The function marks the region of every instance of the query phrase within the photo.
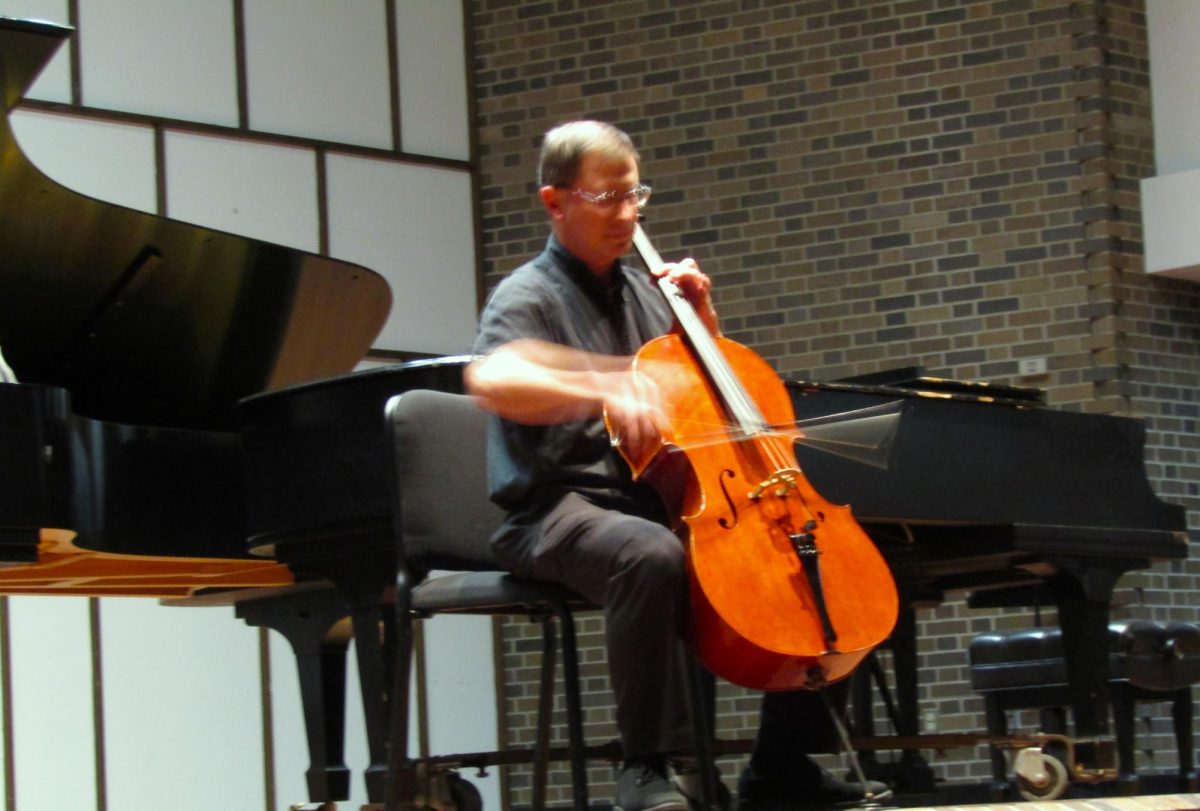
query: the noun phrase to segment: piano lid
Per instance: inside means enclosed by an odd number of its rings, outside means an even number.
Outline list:
[[[351,371],[377,336],[391,308],[391,294],[385,279],[366,268],[101,202],[65,188],[40,173],[19,150],[7,116],[71,30],[49,23],[0,18],[0,81],[6,105],[0,123],[0,347],[19,380],[69,389],[75,412],[115,422],[208,429],[234,426],[233,404],[251,394]]]
[[[1037,388],[930,377],[922,366],[913,366],[839,379],[832,382],[793,380],[788,382],[794,389],[816,392],[823,391],[885,395],[894,398],[927,398],[1012,406],[1020,408],[1038,407],[1046,405],[1045,392]]]

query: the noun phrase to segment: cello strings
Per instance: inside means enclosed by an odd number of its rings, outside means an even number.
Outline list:
[[[754,401],[750,398],[708,329],[678,286],[663,275],[658,277],[658,282],[684,332],[707,372],[744,438],[748,439],[761,438],[766,427],[765,420]],[[652,272],[661,273],[664,263],[638,223],[634,229],[633,241],[643,259]],[[766,456],[777,469],[787,468],[788,455],[778,442],[766,442]],[[761,448],[762,442],[756,442]]]
[[[754,446],[779,473],[789,468],[789,456],[793,464],[792,469],[798,470],[794,454],[790,454],[791,444],[785,446],[781,438],[769,432],[767,424],[757,405],[748,394],[709,330],[680,289],[664,275],[658,278],[660,288],[666,297],[683,331],[724,404],[733,418],[729,423],[736,426],[743,440],[750,440]],[[640,225],[636,225],[633,242],[652,271],[659,272],[663,265],[661,258],[646,236]],[[794,487],[786,487],[781,495],[794,491],[807,518],[803,523],[806,533],[815,518],[802,491]],[[791,536],[795,530],[789,523],[784,529]],[[721,441],[729,442],[728,436],[724,434]]]
[[[685,334],[689,337],[694,351],[700,356],[701,364],[709,374],[715,387],[732,415],[731,424],[736,425],[744,439],[755,439],[763,436],[766,423],[757,406],[749,396],[699,316],[683,296],[677,286],[665,279],[660,279],[660,284],[667,293]],[[780,470],[788,466],[787,454],[774,442],[766,443],[765,455],[771,464]]]
[[[731,415],[731,419],[720,429],[723,434],[722,441],[727,441],[730,429],[744,440],[760,439],[768,426],[757,406],[749,396],[723,354],[693,308],[686,301],[677,287],[668,281],[663,284],[670,287],[669,295],[684,332],[689,338],[693,349],[700,358],[702,367],[708,372],[714,387]],[[789,467],[786,453],[775,442],[755,444],[771,465],[778,469]]]

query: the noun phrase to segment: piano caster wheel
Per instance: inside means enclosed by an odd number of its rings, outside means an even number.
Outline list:
[[[1066,767],[1058,758],[1044,753],[1037,747],[1029,747],[1016,753],[1014,760],[1014,770],[1017,789],[1022,798],[1029,801],[1049,801],[1058,799],[1065,794],[1069,784],[1069,779]]]

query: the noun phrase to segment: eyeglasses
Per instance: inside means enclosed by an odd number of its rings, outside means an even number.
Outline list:
[[[560,186],[559,188],[569,188],[572,194],[591,204],[603,209],[613,209],[629,201],[640,209],[649,199],[652,189],[647,185],[641,184],[633,188],[623,192],[612,190],[601,193],[595,193],[582,189]]]

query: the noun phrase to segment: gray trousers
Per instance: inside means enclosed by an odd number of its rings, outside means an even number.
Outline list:
[[[689,607],[686,553],[680,540],[660,522],[664,518],[657,502],[645,505],[640,516],[599,506],[572,492],[561,499],[531,527],[499,537],[494,549],[502,565],[523,576],[563,583],[605,610],[608,662],[616,700],[616,721],[626,759],[647,754],[685,752],[695,748],[689,716],[684,637]],[[808,690],[764,693],[758,734],[751,762],[759,773],[789,776],[799,784],[818,785],[821,777],[809,754],[838,751],[836,736],[820,695]],[[830,688],[832,702],[839,710],[845,703],[847,682]]]
[[[688,712],[687,676],[682,638],[688,612],[688,579],[685,550],[676,535],[652,517],[652,508],[642,516],[597,506],[578,494],[568,492],[528,531],[500,537],[494,546],[501,563],[519,575],[562,583],[603,608],[606,624],[606,644],[609,670],[616,701],[616,720],[625,758],[690,750],[693,742]]]

